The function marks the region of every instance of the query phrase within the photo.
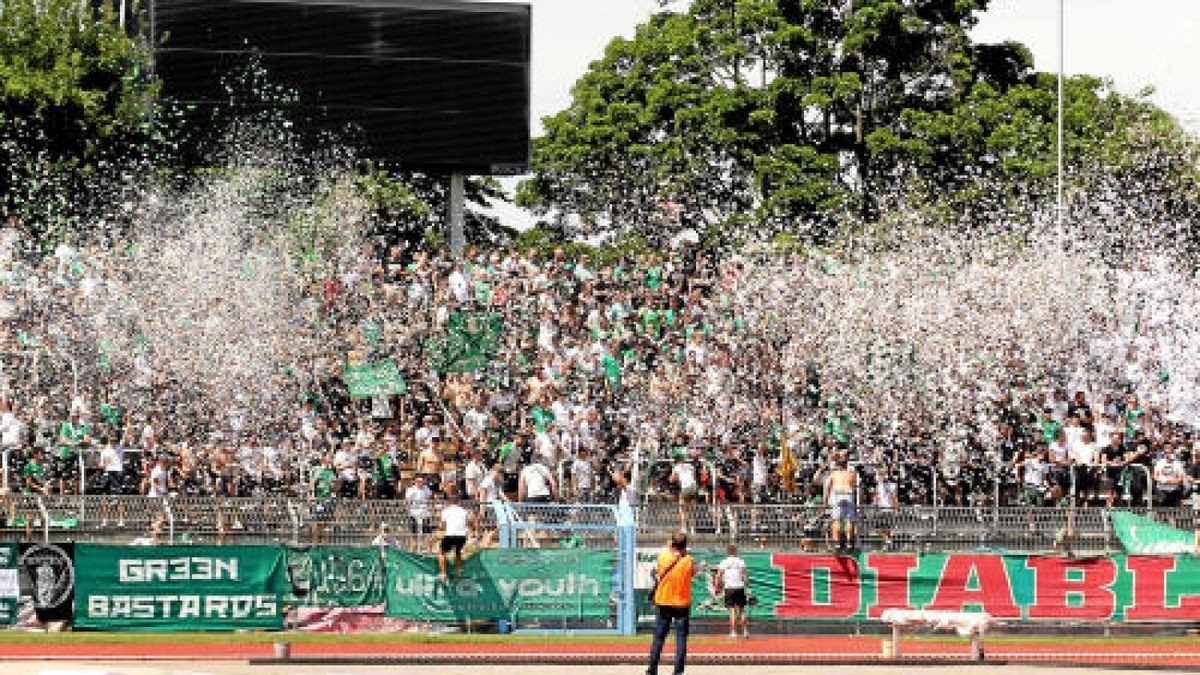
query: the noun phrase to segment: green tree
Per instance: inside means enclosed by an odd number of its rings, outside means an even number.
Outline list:
[[[762,238],[803,225],[820,241],[848,221],[875,221],[897,192],[949,206],[973,203],[983,197],[997,203],[1034,193],[1052,183],[1055,163],[1055,78],[1035,73],[1030,52],[1020,44],[973,45],[968,34],[989,0],[696,0],[670,3],[639,28],[632,39],[616,38],[574,87],[571,105],[544,120],[545,135],[534,142],[533,177],[521,185],[517,199],[552,222],[573,213],[617,231],[632,230],[658,243],[684,227],[696,227],[706,241],[738,240],[750,230]],[[1183,180],[1188,164],[1176,126],[1146,101],[1118,96],[1100,79],[1081,77],[1067,82],[1067,153],[1078,166],[1136,167],[1153,154]]]
[[[148,73],[149,53],[143,44],[125,34],[108,3],[81,3],[75,0],[7,0],[0,4],[0,164],[8,169],[0,174],[0,209],[24,225],[35,238],[45,240],[87,213],[85,205],[90,195],[108,189],[138,164],[150,132],[146,117],[157,90]]]

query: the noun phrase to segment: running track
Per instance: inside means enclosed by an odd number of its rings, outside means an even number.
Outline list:
[[[539,642],[469,644],[428,642],[305,644],[291,645],[291,658],[298,663],[443,663],[485,662],[491,664],[512,663],[610,664],[644,662],[647,645],[572,643],[567,637]],[[697,664],[890,663],[881,659],[882,641],[879,637],[758,637],[747,640],[704,637],[691,640],[688,660]],[[185,660],[270,661],[274,656],[274,645],[238,643],[234,634],[227,643],[182,643],[87,645],[0,644],[0,661],[26,659],[79,660]],[[985,639],[986,659],[992,662],[1048,662],[1066,664],[1112,664],[1169,667],[1200,667],[1200,644],[1174,643],[1165,645],[1089,642],[1073,644],[1049,644],[1009,642],[989,645]],[[968,644],[902,640],[904,662],[965,661],[970,657]],[[668,642],[664,658],[672,652],[672,642]]]

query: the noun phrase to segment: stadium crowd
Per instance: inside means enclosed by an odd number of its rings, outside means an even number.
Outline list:
[[[118,282],[121,251],[77,248],[67,240],[51,255],[29,261],[10,254],[3,262],[0,337],[3,364],[0,430],[8,489],[36,493],[168,494],[242,496],[274,492],[323,503],[337,498],[429,500],[453,488],[468,499],[508,498],[529,501],[629,501],[820,502],[824,478],[836,458],[845,457],[859,471],[860,504],[1033,505],[1144,503],[1180,505],[1200,483],[1200,455],[1192,429],[1126,391],[1084,392],[1058,387],[980,399],[976,419],[950,432],[912,418],[888,425],[864,423],[862,411],[822,389],[820,363],[810,363],[800,381],[783,381],[779,339],[746,322],[734,302],[745,261],[692,251],[651,252],[603,262],[584,254],[473,250],[460,260],[365,244],[354,259],[313,271],[296,304],[297,330],[320,335],[321,350],[271,383],[285,393],[270,407],[198,392],[144,343],[120,366],[91,335],[100,288]],[[403,378],[403,393],[357,398],[346,385],[344,366],[392,361]]]

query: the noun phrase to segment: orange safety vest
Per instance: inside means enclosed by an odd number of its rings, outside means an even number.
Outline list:
[[[657,563],[658,586],[653,600],[655,604],[674,607],[690,607],[692,602],[691,591],[691,584],[694,573],[694,560],[686,554],[672,568],[671,566],[679,556],[673,550],[666,550],[660,553]]]

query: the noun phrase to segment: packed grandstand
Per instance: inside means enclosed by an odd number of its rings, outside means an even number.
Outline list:
[[[254,386],[280,393],[254,397],[203,390],[149,338],[156,316],[138,316],[127,343],[88,339],[106,301],[126,285],[128,249],[77,248],[68,241],[44,259],[8,258],[1,311],[4,360],[2,439],[8,487],[15,492],[241,496],[277,494],[304,499],[403,499],[419,478],[435,499],[452,486],[468,498],[545,496],[555,501],[719,501],[753,503],[821,503],[823,480],[834,457],[847,456],[860,475],[859,503],[887,508],[909,504],[974,505],[1181,504],[1200,470],[1191,427],[1123,387],[1100,392],[1032,387],[975,395],[967,421],[948,433],[936,419],[912,417],[885,425],[823,386],[821,362],[806,363],[799,380],[780,376],[785,346],[762,322],[750,321],[731,300],[745,289],[744,259],[683,250],[600,260],[585,253],[471,252],[462,261],[365,244],[354,259],[311,269],[277,340],[302,340],[311,351]],[[539,464],[549,470],[530,473],[525,487],[521,470]]]

